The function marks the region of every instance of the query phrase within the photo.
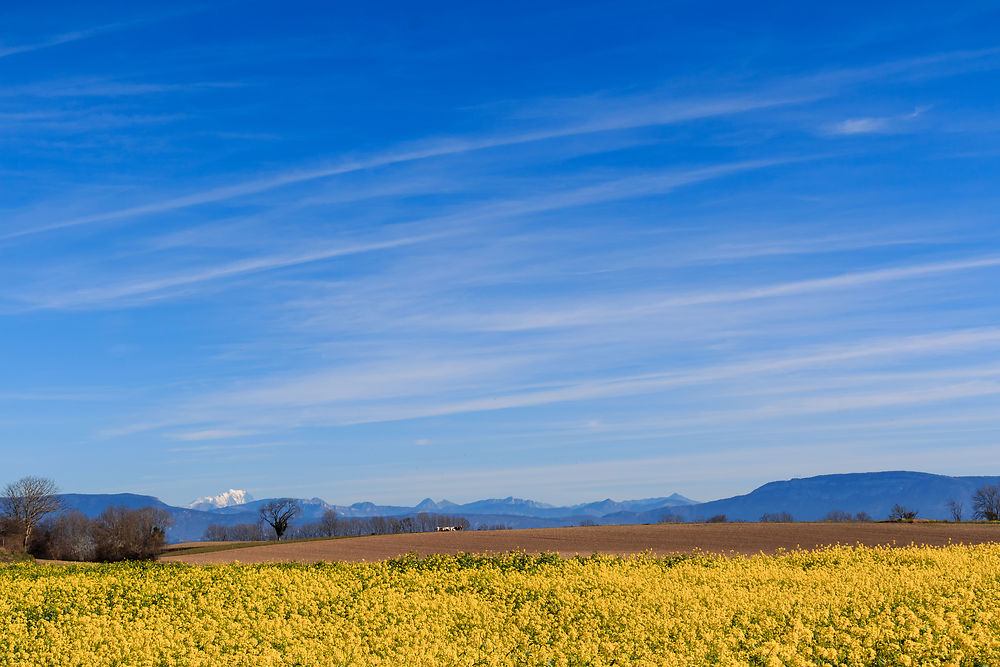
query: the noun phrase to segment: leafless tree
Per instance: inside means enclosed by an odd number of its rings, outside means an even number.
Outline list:
[[[203,537],[205,541],[226,541],[230,540],[228,527],[221,524],[210,524],[206,529]]]
[[[508,525],[504,524],[480,524],[474,529],[479,531],[492,530],[509,530],[512,528]]]
[[[870,522],[874,520],[868,513],[863,511],[858,511],[854,516],[854,521],[861,522]]]
[[[367,518],[370,534],[376,535],[389,534],[391,533],[389,521],[385,517],[378,515]]]
[[[229,526],[227,532],[227,540],[232,541],[263,541],[267,539],[266,530],[262,521],[257,523],[243,523]]]
[[[774,522],[789,523],[794,522],[793,516],[789,513],[784,511],[779,513],[766,513],[761,516],[760,522]]]
[[[1000,486],[994,485],[986,485],[976,490],[972,497],[972,504],[975,518],[988,521],[996,521],[1000,520]]]
[[[296,500],[290,498],[271,500],[259,509],[261,519],[273,528],[278,541],[283,536],[287,529],[290,521],[300,514],[302,508]]]
[[[662,515],[658,518],[658,523],[664,524],[665,523],[684,523],[685,519],[681,516],[676,514],[670,513]]]
[[[727,522],[727,518],[725,514],[718,514],[710,517],[704,521],[707,523],[723,523]]]
[[[948,505],[949,510],[953,521],[957,522],[961,522],[963,518],[964,507],[962,503],[955,500],[949,500]]]
[[[0,510],[7,519],[19,529],[22,539],[22,548],[27,549],[28,543],[34,530],[47,515],[60,511],[65,505],[57,494],[56,484],[50,479],[32,476],[26,476],[15,482],[6,485],[3,496],[0,500]]]
[[[918,510],[913,510],[897,503],[892,508],[889,515],[889,520],[898,521],[913,521],[918,514]]]
[[[333,510],[326,510],[319,522],[320,526],[320,531],[323,536],[330,537],[337,535],[338,523],[339,521],[337,512]]]

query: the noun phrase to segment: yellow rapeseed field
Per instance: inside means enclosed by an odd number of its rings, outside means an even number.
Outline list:
[[[371,564],[181,566],[148,564],[57,566],[15,564],[0,567],[0,665],[663,665],[713,664],[754,665],[1000,665],[1000,545],[896,549],[838,548],[745,558],[706,556],[561,559],[555,556],[415,557]]]

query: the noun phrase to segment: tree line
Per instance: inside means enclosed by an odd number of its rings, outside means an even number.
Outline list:
[[[291,522],[301,514],[301,507],[295,500],[281,499],[267,503],[259,509],[259,522],[232,525],[210,524],[203,535],[206,541],[260,541],[270,539],[297,539],[427,532],[434,532],[438,527],[455,526],[467,530],[471,528],[471,523],[465,517],[452,515],[431,513],[419,513],[415,516],[397,517],[374,516],[361,518],[355,517],[341,517],[335,510],[327,510],[317,521],[296,525]]]

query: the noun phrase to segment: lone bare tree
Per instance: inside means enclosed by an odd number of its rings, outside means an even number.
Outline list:
[[[988,521],[996,521],[1000,520],[1000,486],[994,485],[986,485],[976,490],[972,497],[972,504],[975,518]]]
[[[52,480],[33,476],[26,476],[15,482],[7,484],[0,500],[0,510],[10,523],[16,525],[22,537],[22,548],[27,549],[28,543],[34,530],[45,516],[63,510],[64,504],[57,494],[58,489]]]
[[[962,503],[953,499],[948,502],[949,513],[950,512],[952,520],[956,522],[961,522],[963,518],[964,507]]]
[[[295,499],[288,498],[270,501],[261,507],[259,511],[262,520],[272,527],[276,535],[276,539],[280,541],[282,535],[286,532],[289,522],[301,512],[301,507]]]

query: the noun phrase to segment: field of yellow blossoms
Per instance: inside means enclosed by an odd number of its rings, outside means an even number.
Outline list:
[[[19,564],[0,566],[0,665],[659,665],[692,664],[808,665],[1000,664],[1000,545],[892,549],[838,548],[745,558],[706,556],[561,559],[555,556],[413,557],[373,564],[259,565],[194,566],[142,564],[60,566]]]

